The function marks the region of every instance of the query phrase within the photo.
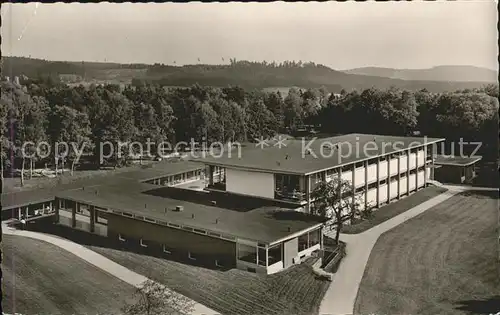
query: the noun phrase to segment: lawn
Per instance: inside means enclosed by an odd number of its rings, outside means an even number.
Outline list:
[[[121,314],[120,310],[123,305],[133,297],[134,288],[118,279],[101,271],[70,253],[63,250],[49,243],[20,236],[3,235],[2,243],[3,249],[3,256],[2,267],[3,277],[2,281],[3,297],[2,305],[5,313],[18,313],[26,315],[37,314],[65,315],[70,314]]]
[[[350,225],[342,227],[342,233],[349,234],[356,234],[361,233],[394,217],[428,200],[439,195],[448,190],[445,188],[433,186],[429,186],[407,197],[405,197],[398,201],[381,207],[380,209],[373,211],[369,219],[361,220]]]
[[[453,197],[399,226],[387,232],[380,237],[372,251],[359,289],[355,307],[355,314],[488,314],[500,312],[500,282],[498,244],[498,192],[466,192]]]
[[[245,314],[250,315],[309,315],[318,313],[319,305],[328,286],[329,282],[316,278],[311,269],[310,262],[295,266],[278,274],[267,276],[234,269],[226,271],[214,270],[134,253],[99,247],[90,247],[95,251],[136,272],[152,278],[164,284],[168,287],[200,303],[225,315]]]

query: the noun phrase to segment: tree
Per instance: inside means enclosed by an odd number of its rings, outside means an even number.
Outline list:
[[[53,143],[60,142],[64,143],[68,145],[68,156],[71,161],[71,175],[73,175],[75,164],[78,160],[80,158],[75,150],[83,149],[82,153],[87,153],[92,149],[90,142],[91,131],[90,126],[90,122],[87,114],[66,106],[55,106],[50,121],[50,126],[51,136]],[[56,171],[57,169],[58,161],[60,157],[54,157],[56,161]]]
[[[313,214],[315,214],[328,219],[327,224],[331,227],[335,226],[336,230],[336,235],[335,240],[337,245],[339,242],[340,232],[346,220],[352,219],[356,216],[360,214],[360,202],[358,197],[356,196],[352,199],[354,192],[352,188],[352,183],[337,176],[329,181],[322,181],[318,183],[311,194],[311,199],[315,200],[313,206]]]
[[[128,305],[123,308],[124,313],[131,315],[169,315],[180,314],[188,314],[192,312],[194,308],[194,302],[187,298],[170,290],[164,286],[152,280],[148,279],[137,288],[136,293],[137,301],[133,304]]]

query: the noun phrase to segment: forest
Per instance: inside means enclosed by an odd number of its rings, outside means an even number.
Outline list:
[[[498,154],[498,85],[487,85],[482,88],[443,93],[433,93],[424,89],[414,92],[392,87],[384,90],[373,88],[349,92],[342,90],[340,95],[331,93],[325,88],[291,89],[285,98],[278,92],[244,89],[238,86],[229,86],[221,88],[193,85],[189,87],[167,88],[152,84],[143,84],[138,86],[96,85],[72,87],[49,80],[34,79],[19,85],[9,81],[2,82],[2,89],[0,109],[2,175],[13,168],[30,167],[37,163],[55,163],[56,157],[52,156],[46,161],[41,161],[35,156],[28,160],[21,153],[23,143],[31,142],[35,144],[45,141],[51,144],[62,142],[80,144],[84,142],[94,143],[85,153],[99,166],[100,147],[96,144],[108,141],[145,142],[149,139],[154,142],[204,141],[205,137],[207,142],[250,141],[260,137],[272,137],[280,133],[293,134],[305,125],[315,125],[321,132],[329,134],[362,133],[403,136],[418,133],[431,137],[444,137],[451,141],[481,141],[483,145],[480,153],[493,161]],[[121,164],[128,159],[125,153],[122,159],[115,159],[113,163]],[[34,144],[26,148],[35,151]],[[76,159],[70,155],[69,160]]]

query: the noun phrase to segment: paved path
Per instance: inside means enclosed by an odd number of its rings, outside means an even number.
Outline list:
[[[70,252],[82,259],[104,271],[135,287],[139,287],[147,278],[128,269],[93,251],[83,246],[65,239],[54,237],[46,234],[22,230],[17,230],[9,227],[2,223],[3,234],[23,236],[44,241],[50,243]],[[191,315],[214,315],[219,313],[195,302],[194,309]]]
[[[371,251],[380,235],[444,201],[461,192],[469,190],[487,190],[492,191],[498,189],[490,188],[473,187],[463,186],[442,186],[448,188],[447,191],[425,202],[370,229],[364,232],[357,234],[340,234],[340,239],[346,243],[346,247],[347,255],[342,261],[326,293],[320,306],[320,315],[340,315],[353,314],[354,306],[359,286],[363,276]]]

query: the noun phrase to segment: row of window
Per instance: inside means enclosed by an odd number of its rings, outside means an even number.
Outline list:
[[[181,225],[173,223],[158,220],[138,215],[134,215],[123,211],[113,210],[113,213],[127,217],[142,220],[147,222],[161,225],[194,233],[203,235],[207,235],[213,237],[231,241],[235,241],[237,239],[232,236],[223,234],[211,232],[201,229],[190,227],[185,225]]]
[[[162,251],[165,255],[170,255],[177,254],[181,252],[164,244],[160,244],[155,242],[145,240],[141,238],[139,241],[139,245],[144,248],[155,247],[160,247]],[[118,240],[125,243],[128,242],[134,242],[135,239],[127,237],[122,234],[118,234]],[[202,257],[187,250],[187,258],[190,260],[195,261]],[[219,267],[224,267],[228,264],[222,259],[215,259],[215,265]]]

